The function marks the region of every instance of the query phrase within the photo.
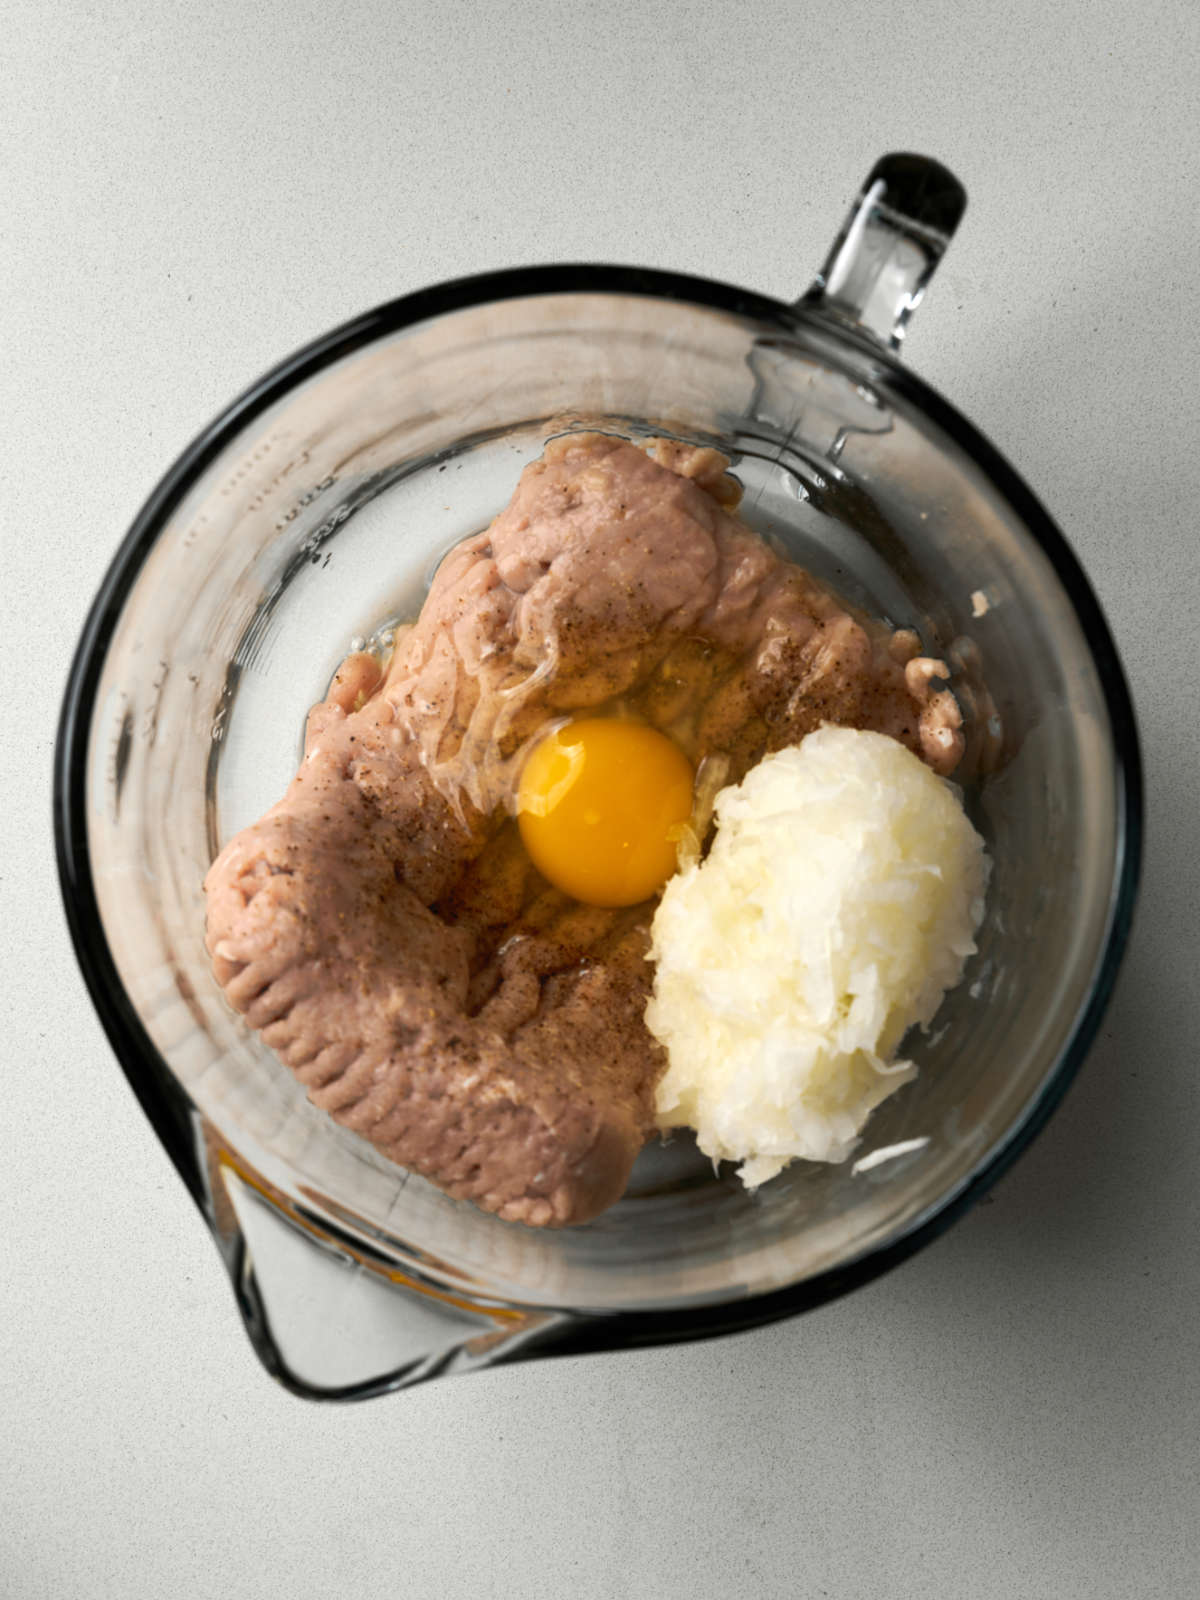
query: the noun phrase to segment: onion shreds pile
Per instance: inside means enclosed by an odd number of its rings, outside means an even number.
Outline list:
[[[929,1024],[975,947],[989,871],[982,841],[964,814],[958,791],[895,740],[873,732],[823,726],[797,746],[767,757],[715,801],[717,833],[707,859],[686,865],[667,885],[652,925],[655,990],[646,1010],[646,1024],[667,1049],[669,1065],[657,1088],[657,1110],[663,1127],[690,1125],[709,1156],[741,1162],[740,1176],[750,1188],[772,1178],[794,1157],[836,1163],[848,1157],[871,1110],[915,1075],[916,1067],[896,1054],[909,1027]]]

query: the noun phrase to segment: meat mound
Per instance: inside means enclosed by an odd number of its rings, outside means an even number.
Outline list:
[[[351,656],[308,721],[304,761],[282,801],[226,845],[206,876],[208,950],[228,1000],[295,1074],[313,1102],[399,1164],[502,1218],[535,1225],[583,1223],[620,1198],[637,1152],[654,1126],[653,1087],[666,1061],[641,1019],[649,992],[648,933],[653,903],[622,912],[581,906],[549,887],[527,860],[510,815],[523,756],[548,722],[578,712],[630,711],[668,732],[698,766],[715,756],[734,782],[757,760],[828,721],[891,733],[944,773],[962,756],[961,720],[941,662],[921,657],[916,636],[867,623],[725,511],[729,485],[719,453],[660,441],[649,453],[608,435],[582,434],[557,439],[522,474],[511,502],[489,529],[459,545],[442,563],[417,622],[400,636],[386,674],[368,654]]]

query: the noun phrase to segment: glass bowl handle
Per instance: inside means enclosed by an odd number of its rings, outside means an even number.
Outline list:
[[[898,352],[909,320],[966,210],[966,191],[953,174],[936,160],[914,154],[894,153],[883,156],[871,171],[834,242],[827,259],[801,304],[846,328],[868,335],[875,343]]]

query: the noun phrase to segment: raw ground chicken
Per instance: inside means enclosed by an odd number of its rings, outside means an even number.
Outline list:
[[[511,501],[490,526],[446,555],[415,624],[400,632],[386,672],[369,656],[352,656],[308,721],[305,759],[280,803],[226,845],[206,876],[208,949],[227,998],[302,1083],[313,1103],[404,1167],[506,1219],[537,1225],[584,1222],[620,1197],[636,1154],[656,1126],[654,1090],[666,1057],[642,1021],[652,973],[646,958],[654,900],[619,911],[579,904],[546,883],[523,849],[511,811],[522,759],[550,722],[580,714],[634,716],[670,736],[701,776],[718,759],[735,782],[767,751],[791,745],[825,720],[882,730],[909,746],[940,771],[952,771],[963,750],[961,719],[941,662],[922,657],[917,636],[851,615],[844,603],[728,513],[732,486],[718,452],[664,441],[647,449],[596,433],[557,438],[523,471]]]

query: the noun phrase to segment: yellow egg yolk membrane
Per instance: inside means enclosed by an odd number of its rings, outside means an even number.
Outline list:
[[[613,718],[575,720],[547,735],[534,748],[522,769],[517,802],[518,824],[523,842],[534,864],[553,886],[582,902],[601,907],[632,906],[654,895],[677,868],[677,839],[692,810],[693,772],[689,761],[669,738],[651,727]]]

